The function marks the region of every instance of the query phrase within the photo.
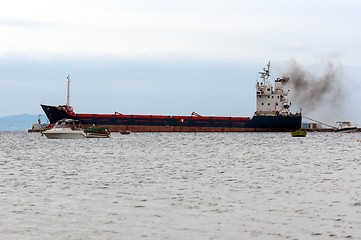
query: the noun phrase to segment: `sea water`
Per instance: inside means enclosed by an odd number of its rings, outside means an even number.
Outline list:
[[[51,140],[37,133],[15,132],[0,132],[0,239],[179,239],[361,239],[361,133],[350,134],[334,133],[308,133],[307,138],[292,138],[289,133],[132,133],[128,136],[112,132],[111,139]]]

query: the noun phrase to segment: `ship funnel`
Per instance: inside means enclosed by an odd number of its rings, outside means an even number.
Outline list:
[[[67,97],[66,106],[69,107],[70,105],[70,75],[68,75],[67,78],[68,81],[67,86]]]

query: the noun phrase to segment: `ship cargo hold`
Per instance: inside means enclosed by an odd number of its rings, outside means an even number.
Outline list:
[[[202,116],[194,112],[190,115],[179,116],[161,115],[124,114],[117,112],[110,114],[75,113],[69,102],[69,96],[70,80],[68,75],[68,92],[66,105],[55,106],[43,104],[41,106],[51,124],[55,124],[59,120],[65,118],[70,119],[79,120],[84,127],[89,127],[95,125],[99,127],[104,127],[113,132],[129,131],[134,132],[287,132],[299,129],[301,128],[302,115],[301,112],[291,113],[288,98],[288,92],[284,88],[287,79],[277,78],[273,84],[267,81],[270,76],[270,62],[260,73],[261,77],[256,83],[256,110],[253,117],[238,117]]]

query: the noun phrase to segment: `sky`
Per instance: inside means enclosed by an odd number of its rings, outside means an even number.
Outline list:
[[[202,115],[231,116],[252,116],[255,110],[255,84],[260,70],[271,60],[272,77],[276,78],[288,72],[290,64],[295,62],[313,76],[323,76],[326,65],[337,65],[337,79],[340,96],[330,96],[341,100],[336,105],[331,98],[321,98],[310,108],[303,106],[301,101],[291,105],[294,112],[302,107],[304,115],[333,125],[336,120],[349,120],[361,127],[361,113],[360,109],[361,83],[357,75],[361,65],[360,54],[361,30],[358,25],[361,21],[361,2],[354,0],[339,1],[303,0],[288,1],[284,0],[267,1],[263,0],[248,1],[238,0],[136,0],[132,1],[114,0],[67,0],[59,1],[37,0],[14,0],[2,2],[0,10],[0,74],[1,100],[0,117],[25,113],[34,114],[42,113],[40,103],[59,105],[66,102],[67,74],[71,79],[71,104],[78,113],[114,113],[187,115],[194,111]]]

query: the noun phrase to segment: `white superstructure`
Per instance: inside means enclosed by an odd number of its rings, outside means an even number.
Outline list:
[[[271,116],[280,115],[286,115],[286,116],[290,114],[290,105],[287,98],[288,93],[289,92],[283,89],[284,85],[288,80],[284,78],[278,78],[275,80],[274,87],[272,83],[268,82],[268,78],[270,77],[270,63],[269,61],[265,69],[263,67],[263,71],[259,72],[261,75],[261,80],[257,81],[256,86],[256,110],[255,115],[267,115]]]

